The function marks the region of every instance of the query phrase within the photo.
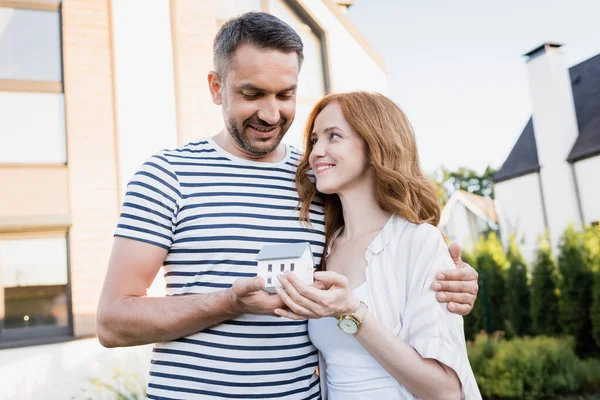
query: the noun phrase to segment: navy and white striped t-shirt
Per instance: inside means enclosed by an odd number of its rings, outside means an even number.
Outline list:
[[[288,146],[285,159],[277,163],[252,162],[231,155],[216,145],[211,138],[173,150],[162,151],[150,158],[135,175],[129,184],[115,235],[151,243],[169,250],[164,266],[168,295],[208,293],[230,287],[235,279],[255,276],[257,268],[255,257],[264,244],[310,242],[316,263],[320,262],[324,244],[324,220],[322,204],[311,204],[312,230],[299,222],[298,197],[295,186],[295,172],[301,154]],[[147,394],[148,399],[319,399],[319,381],[315,373],[318,353],[309,340],[306,321],[298,321],[266,316],[244,315],[185,338],[155,345],[152,358]]]

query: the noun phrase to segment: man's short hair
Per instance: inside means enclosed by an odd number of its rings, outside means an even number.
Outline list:
[[[224,80],[231,62],[233,53],[242,45],[249,44],[264,49],[273,49],[285,52],[296,52],[298,56],[299,68],[303,63],[303,43],[296,31],[280,19],[270,14],[262,12],[249,12],[229,20],[223,24],[216,35],[213,46],[213,59],[216,73]]]

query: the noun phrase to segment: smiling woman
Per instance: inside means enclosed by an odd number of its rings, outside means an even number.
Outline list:
[[[401,109],[393,102],[383,95],[360,92],[332,94],[325,97],[316,105],[309,117],[304,133],[306,140],[305,154],[311,155],[301,160],[298,170],[298,191],[303,202],[301,215],[305,216],[311,202],[320,190],[318,182],[316,187],[307,173],[318,163],[328,162],[339,153],[338,157],[344,157],[350,173],[352,168],[357,165],[364,168],[365,163],[369,163],[375,171],[375,189],[379,206],[385,211],[402,215],[410,222],[437,225],[440,215],[439,204],[431,181],[421,170],[415,137],[410,123]],[[341,203],[338,195],[324,196],[327,224],[326,229],[328,244],[334,234],[342,225],[343,220]],[[337,137],[347,136],[352,146],[341,144]],[[319,139],[331,145],[326,151],[332,155],[324,154]],[[321,185],[327,186],[327,180],[323,179]],[[326,194],[333,193],[324,188]]]
[[[276,291],[287,307],[274,310],[278,316],[299,320],[309,318],[308,327],[310,338],[325,359],[321,369],[330,399],[361,400],[422,398],[481,399],[467,356],[462,318],[437,301],[432,285],[438,272],[452,270],[454,265],[441,233],[436,227],[441,215],[434,186],[421,169],[414,134],[405,114],[393,101],[382,95],[363,92],[329,94],[316,105],[309,117],[305,131],[307,145],[295,177],[301,205],[300,218],[309,224],[309,208],[317,193],[325,202],[326,250],[318,272],[313,276],[317,285],[307,285],[288,272],[279,277],[282,287]]]

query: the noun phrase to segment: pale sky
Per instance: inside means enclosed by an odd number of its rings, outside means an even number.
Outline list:
[[[440,164],[452,169],[463,166],[483,171],[488,164],[498,169],[506,158],[531,114],[531,107],[525,62],[522,55],[547,41],[562,43],[566,62],[569,67],[600,53],[600,0],[505,0],[501,1],[461,0],[357,0],[348,12],[348,16],[383,57],[389,74],[388,94],[405,110],[416,132],[423,168],[430,173]]]

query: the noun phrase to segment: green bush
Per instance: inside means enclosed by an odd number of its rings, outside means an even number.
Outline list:
[[[469,359],[482,395],[486,398],[515,399],[538,399],[597,390],[600,383],[600,361],[596,360],[581,361],[573,351],[574,342],[571,338],[529,337],[506,340],[499,336],[491,337],[483,334],[477,336],[476,340],[468,345]]]
[[[479,306],[474,312],[476,321],[478,325],[489,333],[504,330],[504,325],[505,277],[508,264],[502,246],[495,233],[490,233],[487,238],[481,237],[476,246],[476,257],[475,261],[480,278],[480,290],[479,295],[481,299]]]
[[[481,300],[481,295],[479,294],[476,299],[473,309],[469,314],[464,317],[464,328],[465,336],[467,340],[473,340],[478,332],[483,328],[483,322],[481,308],[482,301]],[[475,269],[478,270],[476,263],[474,254],[466,250],[462,250],[461,257],[464,262],[470,265]],[[480,287],[482,282],[479,282]]]
[[[592,325],[592,334],[598,347],[600,347],[600,226],[586,228],[584,235],[584,243],[586,262],[594,275],[593,282],[591,307],[590,308],[590,318]]]
[[[594,284],[592,292],[592,303],[590,311],[590,318],[592,322],[592,334],[595,340],[597,346],[600,347],[600,271],[596,270],[594,273]]]
[[[590,393],[600,393],[600,359],[588,359],[584,361],[585,378],[585,382],[584,391]]]
[[[584,235],[574,230],[572,225],[564,233],[559,243],[558,268],[560,273],[559,286],[560,291],[559,304],[559,320],[562,332],[575,338],[575,350],[577,355],[581,357],[596,354],[597,348],[592,333],[592,325],[590,317],[590,308],[592,300],[593,275],[591,269],[587,264],[583,241]]]
[[[533,333],[539,335],[555,335],[560,332],[558,321],[558,300],[557,277],[557,269],[551,252],[551,248],[548,240],[545,238],[541,240],[532,269],[531,298],[531,313]]]
[[[530,333],[531,326],[530,301],[530,290],[528,282],[528,268],[523,260],[514,237],[511,237],[507,257],[509,267],[505,284],[505,331],[520,336],[522,336]]]

